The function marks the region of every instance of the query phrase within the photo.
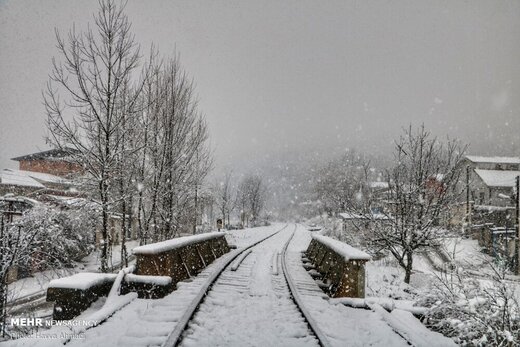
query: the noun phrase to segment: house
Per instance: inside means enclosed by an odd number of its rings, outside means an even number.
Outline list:
[[[460,219],[461,222],[468,222],[474,237],[478,239],[480,244],[491,254],[496,255],[501,254],[508,257],[512,257],[512,250],[515,246],[515,226],[517,222],[515,211],[515,190],[516,180],[520,175],[520,157],[502,157],[466,156],[462,164],[468,170],[459,183],[459,187],[463,197],[457,210],[465,215],[469,208],[469,216]]]
[[[383,192],[389,190],[390,186],[388,182],[380,181],[370,181],[368,184],[370,191],[374,193],[381,192]]]
[[[466,181],[469,182],[470,199],[475,205],[496,206],[506,207],[514,205],[513,197],[516,177],[520,176],[520,157],[500,157],[466,156],[462,165],[467,168],[467,172],[470,176],[463,175],[462,180],[459,184],[461,191],[466,190]]]
[[[367,192],[365,193],[368,198],[370,202],[372,213],[377,214],[381,214],[387,210],[388,206],[387,202],[391,195],[391,187],[389,182],[383,181],[369,181],[367,185]]]
[[[0,172],[0,196],[10,193],[16,195],[30,195],[33,197],[44,194],[67,195],[75,195],[75,187],[70,179],[73,175],[79,174],[83,172],[83,168],[78,164],[74,162],[72,156],[75,152],[73,149],[64,148],[60,149],[55,149],[29,154],[11,159],[19,163],[19,169],[5,169]]]
[[[28,195],[32,193],[45,188],[43,184],[37,181],[29,176],[24,174],[20,174],[17,170],[5,169],[0,172],[0,196],[8,194],[19,195]]]
[[[120,244],[123,238],[123,215],[120,213],[111,212],[108,217],[108,231],[110,240],[110,244],[113,246]],[[125,219],[125,223],[127,227],[125,240],[136,240],[137,238],[138,223],[137,218],[126,215]],[[95,231],[95,242],[97,248],[102,244],[103,240],[101,226]]]
[[[0,196],[7,194],[11,194],[23,196],[31,196],[36,197],[43,194],[47,194],[72,195],[76,193],[73,183],[65,178],[47,173],[13,169],[3,169],[0,173]]]
[[[509,171],[493,170],[475,169],[472,182],[471,183],[471,196],[476,205],[505,206],[512,206],[514,202],[512,198],[516,181],[516,177],[520,176],[520,171]]]
[[[75,152],[75,150],[68,148],[58,148],[17,157],[11,159],[18,162],[19,162],[19,169],[25,171],[45,173],[57,176],[65,177],[82,172],[83,170],[82,166],[73,161],[72,157]]]

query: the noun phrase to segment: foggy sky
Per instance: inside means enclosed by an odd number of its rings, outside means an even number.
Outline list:
[[[165,1],[143,1],[129,0],[126,10],[144,54],[153,40],[164,56],[172,55],[176,49],[180,54],[182,63],[196,84],[201,108],[208,120],[217,166],[235,165],[278,152],[343,150],[348,147],[375,153],[387,153],[403,125],[423,123],[438,135],[457,137],[471,144],[471,153],[520,155],[520,1],[514,1]],[[54,27],[65,34],[74,22],[80,27],[92,21],[92,14],[97,8],[97,1],[42,1],[0,0],[0,168],[16,166],[8,158],[45,149],[44,109],[41,96],[51,65],[51,58],[56,55]]]

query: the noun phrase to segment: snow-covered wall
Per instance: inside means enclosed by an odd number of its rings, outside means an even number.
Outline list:
[[[321,282],[323,282],[325,290],[331,297],[346,297],[363,298],[365,295],[365,262],[370,260],[370,256],[366,253],[349,245],[326,236],[313,234],[312,239],[307,250],[306,255],[315,268],[310,271],[317,271]]]

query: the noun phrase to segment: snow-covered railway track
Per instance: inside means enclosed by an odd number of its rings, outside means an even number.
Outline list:
[[[179,323],[177,327],[177,334],[168,340],[163,346],[218,346],[222,345],[231,346],[240,345],[329,346],[324,335],[306,317],[288,283],[292,279],[286,274],[285,253],[296,228],[287,228],[282,232],[262,242],[251,248],[251,253],[244,258],[238,266],[236,262],[219,275],[182,331]],[[277,266],[280,260],[281,267]]]
[[[58,336],[59,338],[49,338],[46,345],[51,346],[65,345],[72,346],[80,345],[97,346],[162,346],[172,334],[177,325],[181,326],[186,317],[191,316],[190,311],[194,309],[205,295],[210,285],[219,274],[227,267],[241,254],[262,241],[274,237],[287,228],[287,225],[274,225],[267,227],[262,227],[233,234],[234,241],[238,243],[239,247],[217,259],[196,276],[187,281],[179,282],[176,290],[162,299],[151,300],[147,299],[136,299],[123,306],[112,313],[97,326],[81,330],[78,338],[60,338],[65,335],[69,335],[77,330],[64,326],[56,326],[41,334],[48,336]],[[104,300],[100,299],[82,314],[73,320],[78,321],[89,321],[92,316],[103,310]],[[21,339],[12,341],[14,346],[41,346],[39,339]]]
[[[130,346],[354,346],[416,346],[445,345],[434,336],[418,329],[416,322],[406,322],[402,316],[388,314],[374,307],[369,310],[343,306],[339,300],[329,300],[302,265],[302,252],[309,246],[310,233],[303,226],[287,227],[280,226],[256,230],[252,240],[252,234],[236,235],[241,242],[239,248],[222,256],[189,281],[180,282],[177,290],[164,298],[155,300],[137,299],[120,309],[96,327],[85,331],[81,339],[49,340],[47,345]],[[42,346],[34,338],[22,341],[14,341],[13,345],[30,346]],[[53,335],[71,332],[65,327],[55,327],[48,332]],[[103,303],[101,299],[88,310],[96,312]],[[87,312],[76,320],[88,318]]]
[[[182,335],[201,304],[212,288],[215,283],[222,275],[226,271],[231,271],[229,268],[233,267],[233,261],[251,249],[280,233],[286,229],[288,225],[286,225],[276,232],[256,242],[249,246],[237,251],[235,255],[231,257],[220,267],[218,271],[213,272],[185,311],[181,318],[177,322],[173,331],[168,336],[167,340],[161,346],[174,346],[178,345],[182,338]]]
[[[319,342],[322,347],[330,347],[331,345],[328,339],[308,310],[299,292],[303,292],[307,294],[321,296],[324,294],[315,287],[301,281],[300,282],[296,282],[288,269],[288,256],[287,249],[294,236],[297,226],[295,226],[295,229],[290,238],[284,246],[281,258],[282,264],[282,270],[292,295],[294,301],[305,318],[314,334],[318,338]]]

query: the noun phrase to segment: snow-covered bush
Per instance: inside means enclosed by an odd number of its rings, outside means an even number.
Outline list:
[[[72,262],[88,254],[93,247],[92,236],[88,233],[93,233],[95,221],[88,210],[60,210],[51,208],[45,205],[36,205],[33,209],[29,210],[18,220],[12,223],[6,223],[0,219],[0,312],[4,315],[7,292],[8,275],[12,269],[18,270],[18,274],[54,268],[61,268],[72,264]]]
[[[520,284],[506,280],[505,267],[493,265],[494,275],[486,279],[480,279],[469,276],[461,269],[451,273],[446,273],[438,277],[438,282],[432,293],[418,303],[432,308],[425,318],[425,323],[431,328],[453,338],[459,344],[465,346],[520,346]]]
[[[77,261],[87,255],[93,250],[94,244],[94,232],[96,224],[96,219],[92,211],[86,208],[82,208],[75,210],[63,210],[57,209],[44,205],[37,205],[31,210],[25,213],[11,228],[18,229],[27,234],[34,234],[34,240],[31,246],[31,250],[32,256],[27,259],[27,263],[18,265],[41,269],[56,267],[70,266],[73,261]]]

